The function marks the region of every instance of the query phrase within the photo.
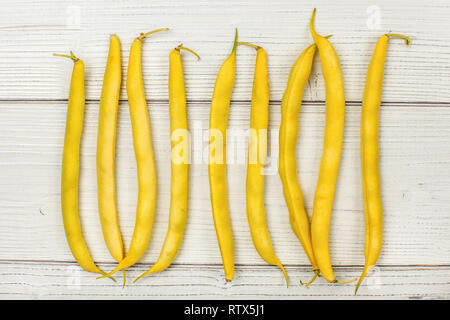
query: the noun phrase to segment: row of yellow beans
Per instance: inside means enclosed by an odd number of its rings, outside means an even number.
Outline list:
[[[351,282],[338,281],[333,274],[329,251],[329,228],[344,134],[345,101],[343,80],[338,55],[328,39],[317,34],[314,28],[315,9],[309,26],[315,43],[302,52],[292,67],[281,105],[279,171],[292,229],[300,241],[313,267],[314,277],[306,286],[313,282],[320,273],[328,282],[339,283]],[[139,189],[135,228],[128,253],[125,255],[117,217],[114,170],[116,126],[121,80],[120,42],[117,36],[111,36],[109,52],[100,102],[97,154],[97,169],[99,213],[105,242],[112,256],[120,264],[108,274],[99,269],[92,260],[82,236],[78,210],[78,192],[79,152],[84,110],[84,63],[71,53],[69,57],[75,62],[70,91],[63,158],[62,181],[62,211],[67,240],[75,258],[85,270],[102,274],[100,278],[108,277],[120,270],[124,270],[139,261],[146,251],[151,235],[156,203],[156,172],[150,134],[149,120],[142,77],[141,56],[142,40],[148,35],[169,29],[163,28],[142,35],[134,40],[130,52],[127,77],[127,90],[138,174]],[[233,49],[219,69],[211,102],[209,154],[210,195],[214,222],[227,282],[234,278],[234,245],[228,208],[226,176],[226,134],[229,108],[235,77],[236,49],[239,44],[255,48],[257,52],[252,93],[247,179],[246,184],[247,214],[251,236],[256,250],[265,261],[280,268],[289,284],[286,272],[274,251],[266,223],[264,204],[264,164],[266,159],[269,94],[267,55],[264,49],[247,42],[238,42],[237,29]],[[402,37],[409,44],[409,38],[399,34],[389,34],[381,36],[368,69],[362,107],[361,134],[361,154],[365,219],[366,217],[365,266],[356,288],[375,264],[381,251],[382,227],[382,215],[378,160],[378,112],[380,105],[385,56],[389,37]],[[172,146],[171,200],[168,231],[158,260],[150,269],[135,280],[149,274],[165,270],[173,261],[181,245],[187,219],[188,187],[188,152],[189,144],[184,77],[180,50],[187,50],[199,57],[195,52],[180,45],[170,52],[169,91],[170,127]],[[303,90],[308,80],[316,50],[319,51],[326,91],[326,117],[323,152],[314,200],[312,220],[310,225],[297,176],[296,148],[299,116]]]
[[[75,258],[85,270],[102,274],[102,277],[109,277],[117,271],[123,270],[137,262],[145,252],[150,239],[154,215],[156,198],[156,172],[152,149],[148,114],[142,78],[141,57],[142,40],[148,35],[168,29],[159,29],[140,36],[134,40],[131,49],[127,77],[127,89],[138,173],[139,191],[135,227],[129,251],[124,257],[123,244],[119,228],[116,204],[114,169],[116,126],[121,79],[120,41],[114,34],[110,39],[110,46],[100,102],[97,160],[99,214],[105,242],[110,253],[120,263],[109,275],[97,268],[91,257],[82,236],[78,208],[79,151],[82,131],[85,98],[84,93],[84,63],[73,55],[58,55],[70,58],[75,62],[70,90],[63,158],[62,183],[62,211],[67,240]],[[188,146],[186,100],[183,72],[180,53],[181,49],[192,52],[200,58],[194,51],[180,45],[170,53],[169,89],[172,138],[181,133],[181,142],[174,141],[172,151],[179,150],[178,154],[171,158],[178,157],[178,161],[172,161],[171,206],[167,236],[157,263],[143,275],[164,270],[170,265],[180,247],[187,218],[188,178]]]

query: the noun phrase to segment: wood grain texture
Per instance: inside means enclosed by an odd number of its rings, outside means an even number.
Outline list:
[[[287,267],[291,282],[290,288],[286,288],[282,273],[276,273],[269,267],[237,267],[235,279],[231,283],[224,280],[222,268],[218,266],[173,266],[164,272],[145,278],[134,284],[130,283],[124,288],[108,279],[97,280],[95,275],[83,272],[78,265],[70,263],[54,263],[24,262],[8,263],[2,262],[0,266],[0,299],[161,299],[303,299],[329,299],[335,297],[342,299],[450,299],[450,267],[377,267],[360,289],[357,296],[353,296],[354,284],[342,285],[327,284],[324,279],[319,279],[309,288],[302,287],[298,280],[310,278],[311,272],[301,267]],[[339,267],[336,271],[337,277],[356,277],[361,272],[360,268]],[[133,279],[150,267],[139,263],[127,271],[128,279]],[[107,270],[113,265],[100,265]]]
[[[380,137],[382,191],[384,208],[384,244],[379,263],[384,265],[433,264],[450,264],[450,226],[448,197],[450,188],[450,108],[395,105],[387,104],[382,107]],[[0,259],[74,261],[64,239],[60,208],[60,170],[65,121],[66,103],[3,104],[0,109],[0,245]],[[363,263],[364,222],[362,208],[359,142],[360,105],[348,106],[342,159],[333,213],[330,244],[333,263],[337,265],[359,265]],[[236,246],[236,264],[264,264],[252,245],[245,212],[246,134],[245,130],[249,125],[249,103],[231,103],[229,129],[241,139],[228,139],[228,160],[235,159],[228,167],[228,184],[230,211]],[[179,264],[221,264],[210,206],[207,164],[191,164],[190,181],[189,216],[185,237],[181,251],[175,262]],[[85,237],[95,260],[103,262],[113,262],[103,243],[97,210],[95,157],[98,113],[98,103],[87,103],[81,153],[80,207]],[[149,108],[158,175],[158,190],[157,207],[151,243],[142,262],[153,263],[158,255],[166,232],[169,207],[170,157],[168,103],[151,103]],[[118,205],[121,230],[128,248],[134,226],[137,191],[136,168],[127,103],[121,103],[118,124],[117,165]],[[306,256],[290,228],[280,180],[276,170],[276,162],[271,162],[266,179],[266,207],[269,226],[276,252],[285,265],[307,265]],[[324,119],[324,104],[306,104],[301,112],[298,154],[301,181],[308,213],[312,212],[312,203],[321,155]],[[189,103],[189,124],[195,140],[194,127],[203,127],[203,135],[207,137],[209,103]],[[277,134],[280,121],[279,104],[272,104],[270,108],[270,134]],[[270,146],[269,156],[277,158],[277,136]],[[192,149],[207,151],[206,137],[202,145],[194,145]]]
[[[269,54],[269,68],[272,100],[281,100],[290,67],[302,50],[312,43],[308,24],[314,5],[318,10],[316,25],[318,32],[333,35],[332,41],[341,59],[347,101],[361,101],[367,67],[378,37],[387,32],[403,33],[412,36],[412,45],[407,48],[401,40],[393,39],[389,47],[385,78],[384,101],[395,102],[449,102],[448,80],[450,76],[450,43],[449,26],[450,7],[447,0],[411,1],[364,1],[358,0],[346,1],[345,5],[332,0],[320,1],[262,1],[258,0],[170,1],[122,1],[50,0],[44,1],[18,0],[3,6],[0,14],[0,100],[67,99],[70,63],[52,56],[53,52],[67,52],[71,49],[86,62],[87,99],[99,99],[107,53],[109,34],[116,33],[121,38],[124,66],[126,68],[131,41],[140,33],[161,27],[171,27],[170,32],[153,36],[147,40],[143,50],[143,66],[144,80],[148,99],[167,100],[168,55],[170,50],[181,42],[199,52],[202,58],[200,62],[189,56],[184,59],[189,100],[207,100],[211,98],[216,73],[221,63],[231,50],[235,27],[239,28],[240,40],[253,42],[264,47]],[[233,96],[233,100],[249,100],[255,54],[253,50],[243,47],[238,49],[236,86]],[[317,58],[304,99],[310,101],[324,101],[324,87]]]

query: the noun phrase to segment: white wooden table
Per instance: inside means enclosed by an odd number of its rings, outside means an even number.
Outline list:
[[[411,1],[347,1],[345,5],[335,1],[241,1],[120,1],[2,0],[0,15],[0,298],[52,299],[59,298],[135,298],[140,299],[185,298],[241,299],[246,298],[283,299],[336,298],[441,299],[450,298],[450,7],[447,0]],[[186,54],[184,58],[190,127],[206,130],[208,126],[209,104],[218,67],[231,50],[235,26],[239,29],[240,40],[254,42],[268,51],[271,92],[270,129],[276,134],[280,123],[280,102],[291,65],[302,50],[312,42],[307,26],[314,5],[318,10],[316,29],[323,34],[333,34],[332,41],[341,59],[347,100],[345,139],[331,226],[330,249],[337,276],[344,280],[358,276],[362,270],[364,229],[359,152],[359,127],[362,95],[366,71],[377,37],[389,31],[411,35],[413,44],[407,48],[401,40],[392,40],[388,50],[380,124],[381,175],[384,210],[384,243],[378,266],[365,281],[357,296],[353,297],[354,285],[332,285],[319,278],[309,289],[300,286],[299,280],[307,280],[312,274],[303,250],[290,228],[279,176],[274,172],[266,177],[266,208],[269,227],[276,252],[288,271],[292,285],[286,289],[282,274],[277,268],[267,265],[257,254],[251,241],[245,210],[245,164],[238,159],[228,167],[229,204],[236,249],[236,277],[230,284],[225,282],[211,213],[206,162],[191,165],[189,219],[181,251],[168,270],[122,288],[108,279],[96,280],[96,275],[84,271],[75,263],[65,240],[60,209],[60,171],[71,62],[51,56],[55,52],[64,53],[72,50],[86,62],[87,101],[82,146],[80,200],[84,235],[93,256],[103,269],[110,270],[116,265],[104,246],[97,210],[95,155],[99,97],[107,54],[109,34],[117,33],[121,40],[125,71],[131,42],[139,33],[167,26],[172,31],[146,39],[143,57],[144,79],[150,114],[158,172],[158,202],[151,243],[144,258],[126,272],[131,280],[151,266],[157,258],[167,229],[169,201],[170,163],[167,80],[169,51],[181,42],[201,54],[201,62]],[[310,81],[305,92],[298,149],[299,173],[307,208],[310,214],[321,154],[324,119],[324,88],[319,59],[316,59]],[[134,226],[137,191],[136,171],[126,93],[123,89],[118,123],[117,162],[118,203],[121,229],[128,248]],[[237,59],[237,78],[231,106],[229,128],[245,130],[249,125],[249,107],[255,55],[252,49],[240,47]],[[274,140],[270,152],[276,159],[277,145]]]

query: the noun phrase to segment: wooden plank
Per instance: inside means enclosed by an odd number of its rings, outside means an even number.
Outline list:
[[[381,168],[384,211],[384,246],[379,262],[383,265],[450,264],[450,221],[449,217],[450,165],[450,108],[442,106],[414,106],[386,104],[381,109]],[[60,168],[65,122],[66,104],[55,103],[1,103],[0,109],[0,260],[31,260],[74,261],[65,241],[60,210]],[[363,252],[364,227],[362,204],[359,148],[360,105],[354,104],[348,107],[343,154],[332,220],[330,245],[333,263],[337,265],[363,265]],[[209,188],[206,162],[198,163],[193,155],[191,168],[189,216],[185,237],[180,253],[175,262],[179,264],[221,264],[210,208]],[[229,142],[229,160],[233,149],[238,156],[228,169],[229,204],[236,247],[236,263],[242,265],[265,264],[252,246],[245,210],[245,130],[249,124],[249,103],[232,103],[229,123],[230,129],[242,139],[241,144]],[[305,254],[290,228],[280,181],[276,171],[277,145],[276,135],[280,121],[279,104],[272,104],[270,110],[270,132],[275,137],[269,153],[275,160],[271,162],[266,179],[266,206],[268,223],[276,252],[285,265],[309,265]],[[107,251],[102,238],[97,211],[95,157],[98,108],[97,103],[88,103],[86,108],[85,127],[82,144],[80,201],[82,222],[87,243],[96,261],[113,262]],[[142,262],[151,263],[157,258],[167,229],[170,175],[169,124],[167,103],[153,103],[149,106],[158,173],[158,195],[156,215],[151,243]],[[128,248],[133,230],[137,192],[135,163],[127,103],[121,103],[118,126],[117,165],[118,203],[121,229]],[[324,117],[324,104],[305,104],[301,112],[298,154],[300,170],[299,174],[308,212],[312,212],[312,203],[322,148]],[[208,103],[190,103],[188,107],[190,128],[194,139],[198,133],[205,134],[208,127],[209,107]],[[206,139],[203,145],[194,141],[193,149],[206,151]]]
[[[173,266],[165,271],[143,279],[133,285],[132,280],[147,269],[149,265],[137,265],[127,270],[128,285],[122,290],[120,274],[117,278],[119,283],[114,283],[108,279],[97,280],[96,275],[84,271],[78,266],[72,263],[26,262],[0,262],[0,299],[169,299],[334,299],[450,299],[450,267],[377,267],[364,282],[357,295],[354,296],[354,284],[342,285],[328,284],[324,279],[320,278],[308,288],[302,287],[298,281],[308,279],[312,274],[306,267],[287,267],[291,283],[287,289],[281,272],[269,267],[237,267],[235,279],[230,283],[225,282],[221,266]],[[337,276],[342,278],[357,277],[362,268],[340,267],[336,271]],[[113,265],[101,265],[106,269],[110,269]]]
[[[168,52],[181,42],[198,51],[203,59],[199,62],[188,55],[184,59],[189,100],[210,100],[218,67],[231,49],[235,26],[239,28],[241,40],[254,42],[266,48],[269,55],[272,100],[279,101],[284,90],[291,65],[302,50],[312,42],[308,28],[308,23],[315,1],[261,1],[257,0],[229,1],[123,1],[48,0],[44,1],[18,0],[3,6],[0,14],[0,100],[66,99],[72,63],[53,57],[52,53],[72,50],[87,63],[87,99],[99,99],[107,52],[109,34],[117,33],[122,41],[124,69],[127,65],[130,43],[138,33],[165,26],[172,28],[169,33],[156,35],[147,41],[144,48],[143,68],[148,99],[167,100]],[[448,32],[450,9],[447,0],[411,1],[370,1],[352,0],[343,5],[331,0],[325,0],[318,5],[317,30],[323,34],[333,34],[332,41],[341,59],[347,101],[361,101],[366,71],[377,37],[386,32],[404,33],[412,37],[414,43],[408,48],[400,40],[393,40],[389,47],[383,101],[398,102],[444,102],[450,99],[447,82],[450,77],[450,36]],[[255,55],[251,49],[242,47],[238,52],[236,89],[233,95],[233,100],[249,100]],[[306,101],[324,101],[324,86],[317,58],[305,96]],[[124,91],[121,98],[127,99]]]

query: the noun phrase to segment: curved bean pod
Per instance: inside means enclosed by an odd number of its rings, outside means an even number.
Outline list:
[[[119,262],[123,259],[124,253],[123,243],[118,220],[116,202],[116,189],[114,167],[117,117],[118,108],[121,83],[121,62],[120,41],[116,35],[110,36],[110,47],[104,77],[102,91],[100,100],[97,147],[97,187],[99,214],[104,238],[107,248],[114,259]]]
[[[140,36],[133,41],[130,51],[127,76],[127,91],[133,135],[133,141],[137,167],[137,172],[139,189],[136,216],[136,222],[129,250],[126,256],[118,265],[115,269],[107,275],[111,275],[118,271],[129,267],[136,263],[144,255],[149,243],[151,237],[156,203],[156,171],[152,145],[147,107],[142,75],[141,58],[141,49],[144,38],[154,33],[169,30],[166,28],[155,30]]]
[[[316,188],[313,206],[313,213],[311,225],[311,233],[313,248],[316,260],[322,275],[327,281],[337,283],[344,283],[335,279],[332,267],[329,252],[329,230],[333,203],[340,162],[344,133],[345,115],[345,100],[343,80],[338,56],[335,50],[329,41],[315,32],[314,26],[314,22],[316,10],[314,9],[310,24],[310,31],[319,52],[326,91],[326,117],[324,137],[324,144],[318,180]]]
[[[169,224],[168,229],[160,255],[155,264],[147,271],[138,277],[134,282],[147,275],[165,270],[172,262],[175,258],[181,245],[187,220],[188,204],[189,172],[189,137],[186,104],[186,97],[185,84],[182,60],[181,59],[180,50],[186,50],[193,53],[200,59],[196,53],[189,49],[180,45],[171,51],[169,58],[169,101],[170,121],[171,143],[172,156],[171,165],[171,190],[170,203]]]
[[[365,266],[355,289],[355,295],[363,280],[377,262],[382,246],[382,209],[380,185],[378,136],[379,130],[379,111],[381,103],[381,99],[386,53],[388,42],[390,37],[399,37],[404,39],[408,46],[411,40],[405,36],[397,34],[387,34],[381,36],[378,41],[368,68],[362,104],[361,125],[361,157],[362,177],[365,220],[366,224],[364,249],[365,253]]]
[[[302,100],[304,88],[309,78],[315,53],[317,48],[315,43],[303,51],[297,59],[291,69],[288,80],[287,86],[282,99],[281,108],[281,122],[279,136],[279,172],[283,188],[283,192],[289,213],[289,219],[292,229],[302,245],[315,273],[314,278],[305,285],[308,285],[313,282],[320,271],[315,258],[311,239],[310,224],[304,203],[301,188],[298,179],[296,149],[299,123],[298,122]]]
[[[85,73],[83,61],[79,59],[71,52],[71,56],[56,54],[55,55],[69,58],[73,60],[74,64],[71,81],[68,105],[63,153],[61,187],[61,205],[64,227],[67,241],[74,257],[79,264],[84,270],[105,275],[105,273],[97,267],[92,258],[87,247],[82,234],[78,203],[79,177],[79,159],[80,147],[83,125],[85,101],[85,92],[84,77]]]
[[[237,36],[237,28],[235,38],[233,49],[230,55],[224,62],[220,68],[217,76],[211,103],[210,119],[209,162],[208,166],[212,211],[216,233],[224,267],[226,281],[231,281],[234,276],[234,244],[228,207],[226,175],[226,131],[227,127],[229,106],[234,85],[235,75]]]
[[[276,255],[273,248],[266,222],[266,216],[264,204],[264,165],[266,160],[267,148],[267,135],[269,111],[269,82],[267,64],[267,55],[265,50],[261,47],[244,42],[240,42],[239,45],[247,45],[256,49],[257,53],[254,75],[251,104],[250,125],[250,133],[248,147],[248,161],[246,185],[246,198],[247,216],[252,239],[254,246],[261,257],[269,264],[279,267],[283,273],[286,281],[286,286],[289,283],[287,274],[283,266]]]

